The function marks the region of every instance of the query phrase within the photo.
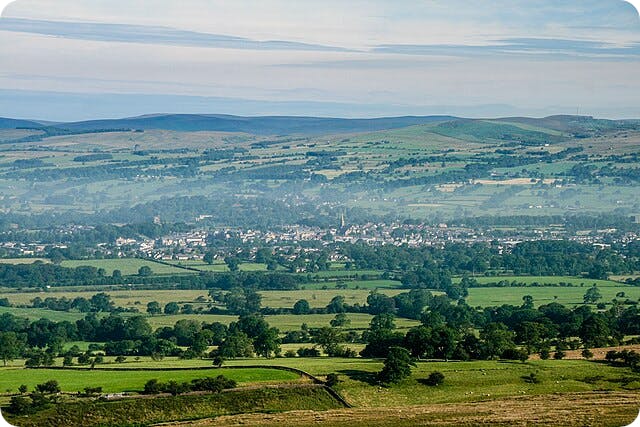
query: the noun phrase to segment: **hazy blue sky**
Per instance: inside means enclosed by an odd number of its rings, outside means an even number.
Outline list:
[[[604,117],[640,117],[640,19],[635,8],[622,0],[392,0],[146,0],[19,0],[7,7],[0,21],[0,116],[57,120],[75,120],[99,117],[116,117],[159,112],[199,112],[253,115],[274,114],[357,116],[453,114],[465,116],[542,115],[577,112]]]

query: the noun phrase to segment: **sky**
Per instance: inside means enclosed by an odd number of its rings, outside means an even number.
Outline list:
[[[0,22],[0,116],[58,121],[67,121],[161,113],[218,113],[244,115],[304,115],[354,117],[443,114],[470,117],[489,117],[525,115],[579,114],[610,118],[640,118],[640,18],[634,6],[622,0],[274,0],[16,0],[4,10]]]

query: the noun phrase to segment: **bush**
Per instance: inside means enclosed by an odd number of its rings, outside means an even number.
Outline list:
[[[554,355],[554,359],[557,360],[561,360],[565,358],[566,357],[566,353],[562,350],[557,350]]]
[[[296,352],[293,350],[288,350],[284,353],[284,357],[287,358],[295,358],[296,356]]]
[[[536,373],[531,373],[528,375],[521,378],[527,383],[533,384],[537,384],[541,383],[541,381],[538,377]]]
[[[235,388],[238,383],[221,375],[215,378],[208,377],[199,379],[194,379],[189,383],[179,383],[175,381],[170,381],[167,383],[162,383],[155,379],[149,380],[145,385],[143,393],[146,394],[151,394],[170,393],[175,396],[193,391],[205,391],[218,393],[225,389]]]
[[[550,357],[550,353],[549,349],[545,348],[543,348],[540,352],[540,356],[541,360],[548,360]]]
[[[163,392],[163,387],[161,383],[156,379],[152,379],[148,381],[145,384],[143,392],[145,394],[159,394]]]
[[[36,385],[36,391],[43,394],[55,394],[60,392],[61,390],[57,381],[55,380],[50,380],[46,382],[41,384]]]
[[[445,377],[441,372],[437,371],[435,371],[430,374],[425,381],[425,385],[426,384],[430,386],[437,386],[443,384]]]
[[[585,348],[584,350],[583,348],[582,354],[581,352],[582,357],[586,359],[590,359],[594,357],[594,354],[589,349]]]
[[[529,358],[529,355],[527,351],[523,349],[519,349],[512,348],[505,350],[502,355],[502,358],[508,360],[518,360],[524,362]]]
[[[335,373],[331,373],[327,375],[326,380],[326,384],[327,386],[332,388],[336,386],[340,381],[338,375]]]
[[[304,348],[300,348],[297,350],[297,354],[301,357],[318,357],[320,356],[320,352],[318,349],[314,348],[306,348],[302,347]]]
[[[11,398],[10,404],[8,408],[8,412],[17,415],[23,415],[32,412],[32,403],[30,399],[26,397],[16,396]]]

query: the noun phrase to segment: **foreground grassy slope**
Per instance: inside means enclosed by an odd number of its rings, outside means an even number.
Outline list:
[[[325,389],[314,387],[301,387],[299,388],[266,388],[254,390],[233,391],[210,395],[194,395],[145,399],[132,399],[110,402],[65,403],[28,417],[9,418],[9,421],[21,427],[40,426],[74,427],[111,426],[145,426],[159,423],[219,416],[231,414],[260,412],[269,413],[296,410],[315,410],[320,411],[342,407]]]

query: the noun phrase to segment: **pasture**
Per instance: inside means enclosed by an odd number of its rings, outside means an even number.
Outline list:
[[[82,266],[91,266],[99,269],[101,268],[105,270],[107,275],[112,275],[114,270],[120,270],[123,275],[137,275],[140,268],[144,266],[151,268],[153,274],[160,275],[193,274],[195,272],[167,265],[141,259],[133,258],[123,258],[121,259],[109,259],[87,260],[68,260],[62,261],[61,266],[71,268],[76,268]]]
[[[84,370],[66,369],[62,370],[44,369],[30,369],[2,368],[0,378],[0,390],[5,391],[9,390],[16,391],[18,386],[25,383],[31,391],[38,384],[54,379],[58,381],[63,392],[75,392],[80,391],[87,387],[102,387],[105,393],[138,392],[143,391],[145,382],[151,379],[157,379],[163,382],[173,380],[179,382],[188,382],[197,378],[214,377],[221,375],[234,380],[240,385],[259,383],[287,382],[301,380],[298,374],[287,371],[264,368],[230,369],[185,370],[137,371],[124,371],[102,370],[98,368],[93,370]]]
[[[473,288],[469,289],[469,296],[466,301],[470,306],[474,307],[478,306],[487,307],[506,304],[521,305],[523,301],[523,297],[528,295],[533,297],[535,306],[556,302],[570,307],[583,304],[583,296],[590,287],[590,286],[583,287],[501,287]],[[625,286],[620,284],[617,286],[597,286],[603,298],[600,302],[609,303],[615,298],[617,293],[624,292],[625,296],[617,299],[623,301],[628,298],[637,302],[640,298],[640,287]]]

